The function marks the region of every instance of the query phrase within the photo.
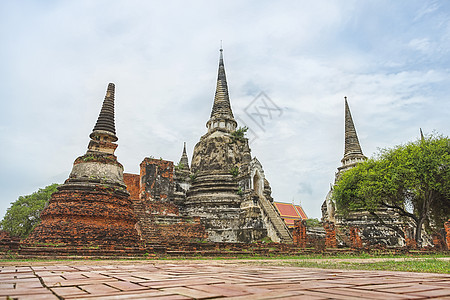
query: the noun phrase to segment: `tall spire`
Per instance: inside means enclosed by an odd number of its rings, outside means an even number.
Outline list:
[[[92,132],[90,135],[91,140],[88,146],[88,152],[102,153],[109,154],[114,154],[114,152],[117,147],[115,143],[118,139],[116,135],[114,117],[114,106],[115,86],[113,83],[109,83],[107,90],[99,116]]]
[[[345,101],[345,143],[344,156],[342,160],[343,165],[342,167],[346,169],[353,166],[358,162],[364,161],[368,158],[363,155],[361,148],[356,131],[349,107],[347,100],[347,97],[344,97]]]
[[[183,167],[183,168],[189,170],[189,162],[186,150],[186,142],[184,142],[184,146],[183,151],[179,164],[184,166]]]
[[[102,134],[111,136],[112,141],[117,141],[116,133],[115,129],[114,112],[115,86],[114,83],[109,83],[102,107],[99,116],[95,125],[93,131],[90,136],[92,138],[100,133]]]
[[[227,83],[224,65],[223,56],[223,50],[221,47],[220,54],[219,65],[217,83],[215,95],[214,102],[211,114],[211,117],[217,116],[221,116],[228,117],[234,119],[233,113],[232,112],[230,103]]]
[[[215,128],[221,128],[226,131],[234,131],[237,125],[233,115],[230,103],[228,88],[226,77],[224,64],[223,57],[223,50],[221,47],[220,51],[220,55],[216,90],[212,109],[210,119],[207,124],[207,127],[211,130]],[[220,122],[221,121],[223,126],[220,126]]]
[[[347,97],[344,97],[345,101],[345,144],[344,157],[353,154],[363,154],[360,145],[357,135],[356,131],[347,100]]]

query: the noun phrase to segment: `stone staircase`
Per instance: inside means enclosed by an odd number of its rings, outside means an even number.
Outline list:
[[[150,214],[145,211],[144,203],[140,200],[132,200],[134,213],[137,218],[138,223],[140,232],[141,239],[148,242],[153,241],[157,241],[159,233],[156,227],[155,229],[154,223],[151,218]]]
[[[270,203],[264,196],[260,196],[258,202],[266,218],[263,218],[269,220],[272,226],[275,230],[277,234],[280,239],[280,243],[284,243],[289,244],[293,243],[293,239],[291,234],[288,228],[274,207],[272,203]]]

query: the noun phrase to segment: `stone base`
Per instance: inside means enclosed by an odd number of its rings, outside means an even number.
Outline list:
[[[98,245],[133,246],[138,245],[139,237],[135,228],[136,221],[132,211],[131,202],[128,197],[115,192],[114,189],[107,188],[100,186],[93,186],[89,189],[79,190],[65,190],[64,185],[57,192],[53,194],[48,205],[41,214],[42,221],[33,231],[25,241],[26,244],[35,245],[35,244],[48,245]]]
[[[360,239],[361,237],[362,246],[371,246],[378,245],[390,247],[401,247],[405,246],[405,239],[394,230],[377,222],[377,221],[372,215],[365,211],[358,211],[350,213],[347,217],[337,217],[335,226],[336,232],[336,237],[341,245],[352,246],[354,245],[354,241],[351,236],[350,231],[351,228],[358,228]],[[376,211],[383,219],[386,223],[399,226],[401,229],[403,224],[400,219],[396,217],[394,213],[387,210]]]

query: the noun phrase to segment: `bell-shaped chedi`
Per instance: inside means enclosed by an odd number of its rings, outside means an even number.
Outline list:
[[[248,140],[243,137],[243,132],[240,134],[236,131],[237,123],[234,118],[231,107],[223,59],[223,50],[220,48],[220,56],[216,90],[211,114],[210,118],[206,124],[208,131],[200,140],[194,148],[191,170],[194,174],[193,176],[198,179],[202,176],[213,173],[219,175],[223,175],[230,176],[230,170],[243,162],[245,156],[250,160],[250,150],[248,146]]]
[[[52,196],[48,205],[41,214],[42,220],[25,242],[32,244],[38,244],[91,245],[129,246],[136,246],[139,239],[135,226],[136,222],[127,190],[123,180],[123,166],[118,162],[114,152],[117,147],[114,117],[114,96],[115,88],[114,83],[109,83],[101,111],[96,124],[90,136],[91,140],[86,154],[77,158],[74,163],[70,176],[58,189]]]
[[[184,205],[185,215],[200,217],[208,235],[208,240],[216,242],[250,242],[266,237],[267,231],[258,202],[255,198],[263,198],[264,183],[263,176],[257,181],[262,190],[259,196],[255,191],[254,184],[251,188],[251,164],[252,160],[248,140],[244,136],[245,130],[237,129],[237,123],[234,118],[231,107],[223,59],[223,50],[220,48],[220,55],[216,91],[210,118],[206,124],[208,132],[200,138],[194,149],[191,165],[190,186],[186,194],[186,199]],[[273,205],[266,200],[268,206]]]

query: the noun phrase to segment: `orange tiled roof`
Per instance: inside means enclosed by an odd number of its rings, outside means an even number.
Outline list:
[[[294,220],[298,220],[307,219],[307,217],[304,211],[301,206],[297,205],[294,205],[289,203],[273,202],[273,203],[275,207],[278,211],[285,222],[289,227],[293,227],[294,223]]]
[[[299,216],[295,208],[292,204],[276,202],[274,202],[274,204],[277,209],[282,217],[291,217],[298,218]]]
[[[284,221],[288,227],[294,227],[294,221],[299,219],[295,219],[283,218]]]
[[[298,205],[295,205],[295,207],[298,213],[301,217],[302,219],[306,219],[308,218],[302,207]]]

